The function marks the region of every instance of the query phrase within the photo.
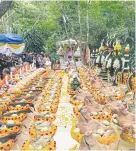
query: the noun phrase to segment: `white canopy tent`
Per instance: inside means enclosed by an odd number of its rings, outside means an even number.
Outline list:
[[[86,43],[87,42],[81,41],[81,45],[82,48],[81,48],[79,48],[80,41],[79,40],[75,40],[71,38],[63,41],[61,41],[57,42],[57,45],[60,46],[59,50],[57,51],[57,55],[58,53],[61,57],[63,54],[65,59],[66,57],[66,53],[64,52],[64,48],[67,47],[73,48],[72,49],[72,51],[73,57],[77,57],[80,58],[82,54],[81,55],[81,50],[83,50],[81,49],[85,47]]]
[[[70,38],[69,40],[66,40],[58,42],[57,45],[61,46],[64,47],[62,46],[69,45],[67,46],[72,45],[77,45],[77,41]]]

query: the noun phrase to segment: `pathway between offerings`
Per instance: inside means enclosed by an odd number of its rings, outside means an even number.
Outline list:
[[[54,139],[56,142],[56,150],[59,151],[69,151],[69,149],[73,147],[73,146],[77,144],[77,143],[71,136],[70,132],[72,124],[73,114],[73,107],[69,102],[70,97],[68,93],[67,92],[68,77],[67,74],[64,74],[62,82],[63,82],[62,84],[61,93],[60,102],[58,108],[58,110],[56,114],[56,120],[54,122],[58,127],[58,129],[54,137]]]

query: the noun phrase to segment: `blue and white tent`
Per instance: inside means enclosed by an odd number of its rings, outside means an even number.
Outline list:
[[[0,34],[0,53],[7,54],[7,55],[12,53],[17,54],[19,54],[23,52],[25,46],[24,41],[24,39],[20,36],[16,34]]]

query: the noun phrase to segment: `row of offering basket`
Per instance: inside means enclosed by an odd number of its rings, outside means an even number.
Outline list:
[[[111,86],[109,83],[104,82],[99,78],[98,78],[96,73],[92,70],[84,68],[80,68],[79,71],[81,80],[83,81],[84,85],[83,89],[87,88],[87,91],[81,89],[77,89],[75,95],[70,98],[70,102],[74,107],[73,109],[75,117],[76,117],[78,122],[73,122],[73,125],[71,130],[71,134],[72,138],[76,140],[80,144],[78,149],[83,150],[107,150],[112,149],[116,150],[119,149],[120,141],[120,140],[127,141],[125,142],[131,144],[131,149],[134,149],[134,145],[136,134],[136,132],[135,115],[128,110],[127,104],[123,99],[125,98],[125,94],[120,88]],[[78,148],[74,147],[70,149],[76,149]]]
[[[31,107],[35,106],[33,105],[33,101],[39,91],[39,89],[37,92],[38,78],[39,76],[46,73],[46,71],[44,70],[39,70],[39,69],[31,73],[23,80],[18,83],[17,84],[15,88],[15,89],[9,91],[3,96],[1,96],[0,101],[0,150],[8,150],[14,145],[17,138],[21,132],[23,126],[25,126],[21,123],[27,118],[27,113],[33,112],[31,111]],[[28,88],[30,88],[34,85],[33,84],[35,85],[35,91],[30,90],[32,91],[27,92]],[[35,82],[35,83],[32,82],[36,81]],[[45,85],[45,80],[44,83]]]
[[[57,126],[52,122],[56,119],[56,113],[58,108],[59,100],[61,94],[62,78],[62,77],[64,73],[63,71],[56,71],[52,78],[47,80],[49,81],[48,82],[46,86],[40,95],[40,99],[36,100],[40,103],[36,110],[36,112],[34,116],[33,123],[30,127],[29,130],[29,134],[31,137],[31,139],[30,139],[23,143],[22,150],[55,150],[56,148],[56,141],[54,141],[53,137],[55,134],[57,130]]]

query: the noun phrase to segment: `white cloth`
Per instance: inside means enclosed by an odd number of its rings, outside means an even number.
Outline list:
[[[81,67],[82,66],[82,62],[81,61],[77,61],[76,64],[77,67]]]
[[[45,65],[46,63],[46,68],[47,66],[50,70],[51,68],[51,62],[50,61],[46,61]]]
[[[51,62],[50,61],[46,61],[46,66],[51,66]]]
[[[72,61],[68,61],[67,60],[66,65],[75,65],[75,64],[74,60],[70,60]]]

